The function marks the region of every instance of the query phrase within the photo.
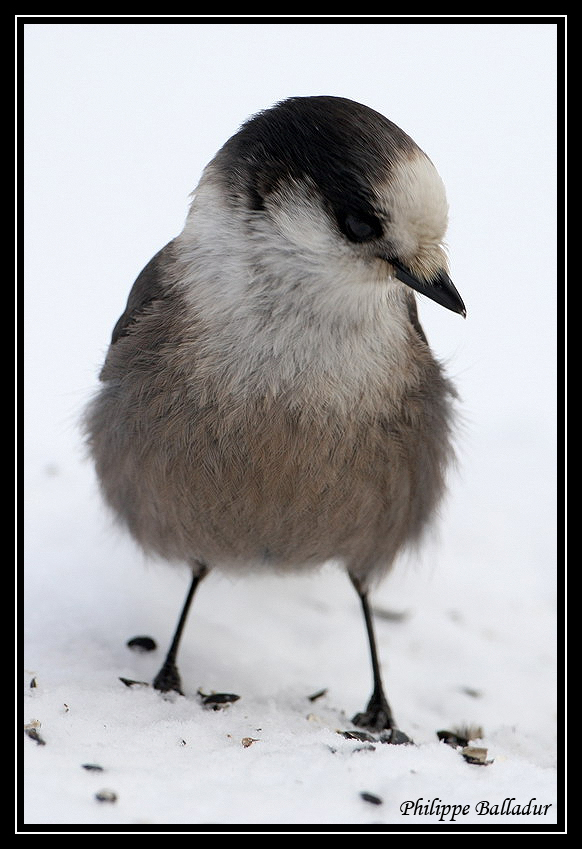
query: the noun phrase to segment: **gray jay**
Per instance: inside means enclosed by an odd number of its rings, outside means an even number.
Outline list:
[[[383,687],[368,594],[404,547],[418,541],[443,495],[445,471],[452,457],[451,436],[455,390],[432,353],[419,321],[414,290],[463,316],[466,309],[450,278],[443,244],[448,210],[443,184],[431,161],[407,134],[375,110],[338,96],[292,97],[252,117],[223,146],[202,173],[182,232],[154,256],[138,277],[115,329],[100,377],[102,385],[84,417],[88,441],[105,500],[143,549],[164,559],[189,563],[192,581],[170,650],[153,686],[161,691],[182,690],[175,656],[195,589],[209,570],[290,572],[336,561],[345,568],[361,600],[371,650],[373,693],[365,709],[352,722],[402,740]]]

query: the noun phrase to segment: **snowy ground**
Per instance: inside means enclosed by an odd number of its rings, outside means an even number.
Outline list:
[[[455,819],[454,828],[551,827],[560,817],[556,639],[555,468],[554,26],[553,25],[273,25],[29,26],[26,41],[25,485],[24,676],[23,719],[45,743],[23,736],[23,828],[161,831],[174,825],[212,831],[230,827],[394,828],[429,825],[446,830],[452,816],[437,805],[466,807]],[[271,576],[236,581],[214,573],[200,586],[179,656],[185,696],[167,699],[146,686],[125,687],[119,677],[151,682],[161,662],[187,588],[187,574],[145,559],[103,511],[91,468],[84,459],[77,421],[93,389],[112,326],[122,310],[132,281],[150,256],[182,227],[188,195],[205,163],[245,117],[287,95],[325,93],[349,96],[382,111],[413,135],[435,161],[447,187],[451,211],[449,246],[453,278],[468,307],[467,321],[422,300],[421,318],[434,349],[445,359],[463,397],[458,464],[436,534],[417,555],[404,558],[374,596],[378,638],[388,692],[401,727],[414,738],[415,746],[393,746],[342,737],[370,694],[371,677],[360,605],[345,575],[331,564],[315,574],[286,578]],[[437,730],[480,725],[489,764],[476,766],[436,738]],[[197,690],[238,693],[240,699],[221,711],[203,709]],[[151,635],[159,645],[155,653],[136,655],[125,644],[136,635]],[[518,814],[532,798],[546,813]],[[508,797],[515,812],[494,814]],[[116,801],[98,801],[101,790],[113,791]],[[403,812],[407,801],[418,803],[417,814]],[[418,812],[430,802],[437,814]],[[481,801],[492,813],[477,813]]]

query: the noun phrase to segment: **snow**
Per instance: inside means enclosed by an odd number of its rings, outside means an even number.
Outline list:
[[[556,497],[555,58],[556,25],[539,18],[537,23],[203,23],[33,23],[25,25],[24,118],[25,215],[24,392],[24,723],[33,723],[45,745],[23,735],[22,830],[186,831],[446,828],[559,830],[561,816],[557,665]],[[288,95],[318,93],[345,95],[379,110],[408,131],[435,162],[447,188],[451,212],[448,241],[453,279],[468,308],[467,321],[421,298],[418,308],[429,339],[459,386],[463,418],[458,437],[459,462],[435,534],[418,553],[407,554],[373,596],[374,607],[403,615],[375,620],[388,694],[400,725],[415,741],[414,747],[365,742],[341,736],[371,694],[371,673],[360,605],[346,576],[331,563],[314,574],[233,579],[213,572],[199,587],[179,654],[185,696],[164,697],[147,685],[123,686],[120,676],[150,683],[162,662],[187,588],[187,572],[145,559],[103,509],[77,424],[93,390],[112,329],[137,274],[152,255],[181,229],[189,197],[203,167],[246,117]],[[436,737],[437,730],[480,726],[489,764],[473,765]],[[241,699],[217,712],[203,707],[197,690],[236,693]],[[158,651],[138,655],[125,645],[136,634],[154,637]],[[546,814],[517,813],[533,798]],[[440,806],[467,806],[451,825],[451,813]],[[97,801],[97,792],[112,790],[116,801]],[[505,798],[516,812],[500,813]],[[417,814],[400,809],[413,800]],[[482,800],[493,813],[477,813]]]

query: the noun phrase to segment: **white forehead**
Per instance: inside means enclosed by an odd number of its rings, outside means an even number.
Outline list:
[[[432,162],[422,151],[418,150],[411,156],[396,163],[391,171],[389,180],[380,187],[378,194],[378,204],[387,214],[389,238],[398,248],[401,256],[417,254],[419,250],[428,250],[441,244],[447,228],[448,206],[444,185]]]

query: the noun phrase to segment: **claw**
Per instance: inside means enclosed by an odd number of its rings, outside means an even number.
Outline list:
[[[167,664],[169,665],[164,665],[154,680],[153,685],[154,688],[162,692],[174,691],[181,695],[184,695],[181,686],[181,677],[175,664]]]

